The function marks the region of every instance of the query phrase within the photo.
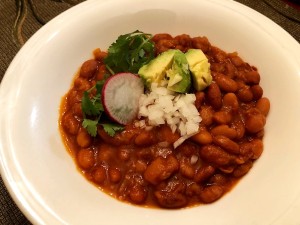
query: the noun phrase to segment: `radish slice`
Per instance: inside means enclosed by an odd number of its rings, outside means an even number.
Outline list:
[[[116,122],[124,125],[128,124],[133,121],[136,117],[138,112],[139,106],[139,100],[140,96],[144,93],[144,85],[142,79],[138,76],[134,74],[130,73],[120,73],[115,75],[114,75],[107,79],[103,87],[102,92],[102,102],[105,111],[110,118]]]

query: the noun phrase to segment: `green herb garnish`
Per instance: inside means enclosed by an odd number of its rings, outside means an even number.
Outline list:
[[[91,136],[95,137],[97,134],[97,130],[98,120],[93,120],[85,118],[82,123],[82,125],[87,131]]]
[[[105,132],[112,137],[114,136],[116,132],[121,131],[124,129],[124,126],[120,125],[121,124],[105,123],[101,123],[101,125],[102,125]]]
[[[131,33],[119,36],[117,40],[109,47],[108,52],[108,56],[104,60],[108,70],[112,74],[120,72],[126,72],[137,73],[140,67],[150,62],[154,57],[154,43],[151,41],[152,35],[144,33],[139,31],[136,31]]]
[[[101,122],[101,117],[104,112],[104,109],[101,100],[101,94],[103,86],[105,79],[103,80],[97,81],[96,85],[94,86],[90,89],[84,92],[82,99],[81,105],[84,118],[82,124],[82,125],[87,131],[91,136],[95,137],[97,134],[97,127],[98,125],[102,125],[104,129],[110,136],[114,136],[117,131],[121,131],[125,128],[121,125],[116,124],[107,122],[105,123]],[[92,96],[91,92],[95,89],[96,89],[96,94]]]
[[[108,71],[112,74],[123,72],[137,73],[140,68],[151,61],[155,55],[154,43],[151,41],[152,35],[137,31],[136,31],[131,33],[119,36],[117,40],[109,47],[107,56],[104,61]],[[122,125],[101,121],[101,117],[104,112],[104,109],[101,100],[101,93],[105,79],[100,81],[99,81],[90,89],[84,92],[82,99],[81,105],[84,118],[82,125],[91,136],[95,137],[97,134],[97,126],[101,125],[105,131],[111,136],[115,136],[115,133],[124,129]],[[92,94],[93,89],[96,89],[96,94]]]

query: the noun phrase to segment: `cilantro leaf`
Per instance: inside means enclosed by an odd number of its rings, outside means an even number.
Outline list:
[[[97,95],[101,95],[102,89],[106,79],[107,79],[105,76],[103,80],[101,80],[97,81],[95,87],[97,91]]]
[[[82,125],[92,137],[96,137],[97,133],[97,126],[100,124],[102,125],[106,133],[113,137],[115,133],[124,129],[122,125],[110,123],[108,122],[104,123],[100,123],[101,117],[102,113],[104,112],[104,108],[101,101],[101,94],[103,86],[105,82],[105,80],[100,80],[102,81],[97,81],[97,83],[90,89],[84,92],[81,104],[84,117],[84,119],[82,123]],[[95,89],[96,87],[96,93],[94,96],[90,96],[91,91]]]
[[[108,54],[104,61],[108,70],[112,74],[120,72],[126,72],[137,73],[140,67],[148,63],[152,59],[154,58],[154,44],[151,40],[152,36],[148,34],[138,31],[119,36],[116,42],[112,43],[108,50]]]
[[[102,103],[96,100],[95,102],[94,98],[92,101],[94,102],[94,105],[97,110],[99,110],[99,112],[103,112],[104,111],[104,107],[103,107]]]
[[[90,89],[84,92],[81,103],[82,110],[84,114],[85,117],[87,115],[92,116],[99,116],[104,110],[101,100],[101,94],[103,86],[105,82],[105,80],[100,80]],[[96,87],[96,95],[91,97],[89,96],[91,91],[95,89]]]
[[[124,126],[123,126],[119,124],[109,123],[101,123],[101,125],[102,125],[105,132],[112,137],[114,136],[116,132],[121,131],[124,129]]]
[[[105,81],[101,80],[102,81],[97,81],[97,83],[90,89],[84,92],[83,95],[81,103],[82,110],[84,117],[84,121],[83,119],[82,125],[87,131],[91,136],[95,137],[97,134],[97,126],[101,117],[102,113],[104,112],[104,108],[101,101],[101,94],[103,86]],[[96,87],[96,93],[94,96],[90,96],[91,91],[95,89]]]
[[[97,134],[97,128],[98,120],[94,120],[88,119],[85,118],[82,123],[82,125],[87,131],[91,136],[95,137]]]
[[[81,105],[83,113],[87,115],[93,116],[97,116],[100,112],[100,107],[95,105],[97,100],[98,99],[91,100],[87,91],[85,91],[83,95]]]

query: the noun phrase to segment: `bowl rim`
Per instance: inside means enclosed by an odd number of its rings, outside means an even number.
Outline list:
[[[33,48],[37,51],[44,45],[44,41],[39,42],[39,39],[45,39],[45,36],[53,34],[56,26],[61,24],[61,22],[70,19],[81,9],[87,9],[95,4],[103,4],[114,0],[105,0],[100,2],[96,0],[89,0],[81,3],[65,11],[50,21],[34,34],[24,45],[13,59],[4,76],[0,85],[0,96],[4,96],[4,90],[9,83],[12,76],[15,71],[15,67],[19,64],[23,57],[26,57],[26,52]],[[272,36],[274,35],[277,41],[281,44],[283,48],[288,49],[294,57],[296,65],[300,65],[300,45],[290,34],[277,24],[270,19],[264,16],[258,12],[240,3],[230,0],[204,0],[212,3],[229,7],[241,9],[241,14],[261,27],[265,25],[270,26],[272,29],[266,31]],[[26,200],[22,198],[22,194],[15,184],[14,175],[9,171],[9,167],[4,157],[0,157],[0,170],[3,181],[14,201],[29,220],[34,223],[43,224],[43,222],[39,215],[31,209]],[[5,154],[5,148],[1,142],[0,145],[0,155]],[[1,136],[5,136],[4,132]],[[146,2],[149,0],[142,0]],[[122,1],[126,3],[126,0]],[[298,75],[300,76],[300,70]]]

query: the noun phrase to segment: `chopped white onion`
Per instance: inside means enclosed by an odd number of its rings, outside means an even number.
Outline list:
[[[190,161],[191,164],[195,164],[198,160],[199,157],[196,155],[192,155]]]
[[[137,126],[141,127],[147,127],[158,126],[164,124],[168,124],[174,134],[177,130],[181,136],[173,145],[175,149],[177,147],[181,144],[187,139],[197,133],[199,128],[199,123],[201,122],[201,118],[197,109],[195,106],[196,95],[192,94],[178,94],[169,90],[165,87],[159,86],[154,82],[151,86],[152,91],[146,94],[143,94],[139,100],[139,109],[138,118],[143,118],[141,123],[136,123]],[[147,119],[147,126],[146,126],[145,119]]]

